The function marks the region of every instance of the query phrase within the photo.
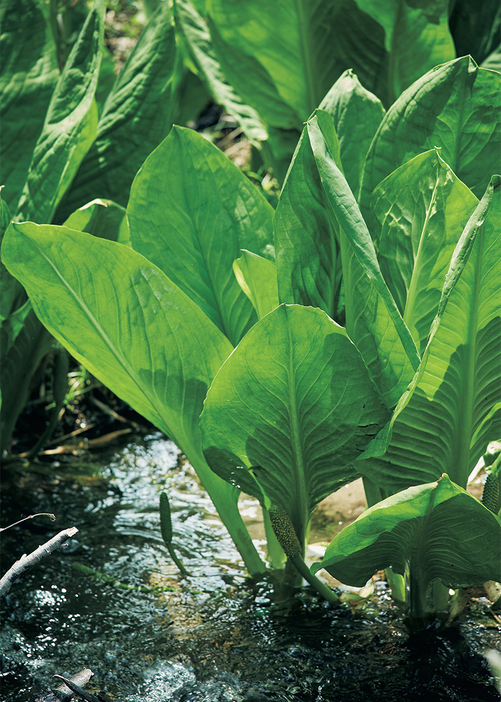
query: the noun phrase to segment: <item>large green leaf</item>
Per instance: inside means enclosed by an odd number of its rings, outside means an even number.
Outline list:
[[[340,311],[341,271],[341,261],[336,220],[332,218],[311,146],[307,126],[302,134],[283,187],[273,222],[274,229],[279,295],[282,302],[310,305],[322,309],[333,319],[337,319]],[[332,123],[326,133],[330,150],[340,166],[339,143]]]
[[[309,138],[326,198],[339,231],[343,268],[343,276],[346,322],[347,330],[363,357],[388,407],[394,406],[412,378],[419,365],[419,356],[413,339],[382,276],[372,239],[356,202],[331,150],[332,138],[328,135],[332,127],[332,119],[320,109],[307,124]]]
[[[201,419],[204,451],[210,467],[225,479],[258,498],[263,506],[280,505],[289,514],[299,539],[304,541],[311,513],[322,499],[357,476],[352,464],[387,414],[380,401],[359,353],[344,331],[320,310],[296,305],[280,305],[252,328],[219,371],[208,393]]]
[[[388,77],[391,102],[397,97],[410,85],[427,71],[442,63],[454,59],[456,55],[453,41],[448,26],[448,0],[420,0],[414,3],[407,0],[356,0],[358,6],[380,24],[385,29],[385,46],[389,54]]]
[[[432,321],[436,314],[444,281],[454,249],[469,218],[478,203],[477,199],[471,192],[454,174],[440,156],[438,150],[432,150],[416,157],[396,170],[374,190],[372,207],[381,225],[381,231],[378,246],[378,258],[384,277],[420,352],[424,351]]]
[[[98,79],[104,31],[105,0],[96,0],[94,7],[90,12],[68,59],[50,102],[42,132],[35,147],[27,180],[18,206],[17,219],[30,219],[42,222],[50,222],[61,198],[71,183],[80,163],[96,137],[97,127],[97,109],[94,97]]]
[[[125,207],[127,203],[132,180],[147,156],[162,140],[168,133],[172,123],[173,99],[171,91],[176,55],[176,49],[173,23],[169,2],[163,2],[144,30],[128,60],[120,73],[106,102],[99,120],[97,138],[80,168],[73,184],[58,213],[58,221],[65,219],[71,212],[97,197],[110,199]]]
[[[54,44],[39,3],[35,0],[3,0],[0,9],[0,23],[1,27],[0,52],[1,56],[0,87],[1,100],[0,117],[2,132],[0,155],[2,165],[1,172],[2,184],[6,185],[3,196],[13,212],[17,210],[17,204],[25,183],[34,148],[42,130],[46,111],[59,75]]]
[[[501,25],[501,8],[497,0],[484,0],[479,3],[473,3],[468,0],[454,0],[450,5],[450,17],[449,24],[456,48],[457,56],[470,55],[479,64],[483,62],[495,48],[499,41],[499,36]]]
[[[171,133],[149,157],[134,180],[127,212],[132,247],[157,265],[191,298],[224,333],[234,345],[257,319],[251,303],[241,289],[233,273],[232,264],[243,248],[270,257],[273,253],[271,245],[273,209],[255,186],[214,146],[195,131],[174,126]]]
[[[363,176],[360,198],[363,211],[372,229],[377,232],[377,225],[369,211],[371,194],[375,188],[386,176],[418,154],[436,147],[441,148],[441,156],[459,178],[479,197],[483,194],[491,176],[499,167],[499,143],[501,127],[501,77],[498,73],[480,68],[467,56],[433,69],[407,89],[388,111],[369,150]]]
[[[60,342],[99,379],[185,449],[199,449],[198,416],[207,388],[219,367],[231,350],[231,345],[194,303],[155,266],[138,253],[122,245],[62,227],[25,223],[11,226],[4,238],[2,259],[9,270],[26,288],[37,315]]]
[[[175,0],[174,4],[175,14],[176,30],[186,43],[191,57],[196,68],[208,85],[213,96],[217,103],[223,105],[227,112],[236,118],[250,140],[256,144],[267,139],[268,135],[265,126],[256,111],[251,107],[244,103],[224,74],[213,46],[206,21],[197,11],[190,0]]]
[[[207,389],[216,372],[232,348],[228,340],[191,300],[155,266],[139,254],[126,246],[62,227],[24,223],[11,225],[4,239],[3,260],[8,269],[25,286],[37,315],[49,330],[72,355],[113,391],[172,438],[189,458],[252,572],[262,570],[263,566],[242,523],[236,504],[238,493],[209,470],[202,453],[199,416]]]
[[[501,435],[501,299],[499,293],[499,281],[501,277],[501,180],[498,176],[489,187],[470,219],[455,250],[445,282],[437,314],[432,326],[429,341],[419,370],[397,407],[387,431],[382,433],[366,453],[367,460],[360,461],[360,470],[371,479],[393,491],[435,479],[445,470],[457,484],[465,487],[470,474],[489,442]],[[370,459],[370,455],[383,457],[378,460]]]
[[[357,198],[363,169],[368,150],[384,116],[385,110],[380,100],[362,86],[356,75],[349,69],[342,74],[322,101],[318,107],[331,114],[339,141],[340,158],[346,179],[353,193]]]
[[[404,575],[409,565],[412,578],[419,580],[422,591],[436,578],[449,588],[466,587],[490,580],[501,580],[501,523],[497,517],[474,498],[443,475],[438,481],[410,488],[388,498],[367,510],[352,524],[345,528],[328,547],[323,560],[311,566],[314,573],[323,567],[341,582],[361,588],[377,571],[391,566],[394,571]]]
[[[361,10],[353,0],[288,0],[270,5],[262,0],[251,0],[243,4],[237,0],[209,0],[208,13],[221,39],[232,54],[233,72],[230,79],[247,103],[254,105],[267,124],[281,126],[276,120],[278,115],[277,104],[279,100],[302,122],[309,116],[344,70],[352,67],[364,85],[386,101],[387,93],[387,54],[384,44],[384,30],[378,22]],[[215,42],[218,51],[222,56],[225,50]]]
[[[340,301],[342,276],[339,242],[339,229],[336,219],[332,215],[313,153],[307,127],[301,137],[284,184],[274,220],[274,229],[280,297],[283,302],[317,306],[336,320],[341,320],[342,306]],[[336,130],[324,119],[324,137],[329,143],[329,149],[339,168],[343,170],[353,192],[357,191],[367,150],[385,112],[379,100],[363,88],[352,71],[346,71],[335,84],[322,102],[324,109],[330,113]]]

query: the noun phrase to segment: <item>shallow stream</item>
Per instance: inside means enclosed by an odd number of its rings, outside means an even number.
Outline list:
[[[29,553],[64,528],[75,526],[80,530],[74,539],[16,582],[2,604],[0,634],[2,670],[0,699],[4,702],[30,702],[57,685],[53,674],[69,676],[88,666],[95,673],[86,690],[102,690],[112,700],[126,702],[358,702],[362,700],[491,702],[499,699],[483,651],[500,647],[500,628],[481,602],[462,616],[460,623],[440,632],[433,629],[409,635],[382,582],[373,601],[360,608],[332,607],[319,600],[306,588],[291,597],[275,592],[271,582],[247,579],[241,560],[189,465],[181,459],[175,446],[158,435],[136,440],[116,451],[87,457],[53,465],[7,466],[3,477],[2,527],[34,512],[53,512],[57,517],[55,524],[42,517],[4,532],[2,543],[2,574],[23,553]],[[168,491],[172,512],[175,548],[191,577],[183,580],[170,558],[160,536],[158,502],[162,490]],[[256,505],[249,499],[241,505],[248,521],[255,522]]]

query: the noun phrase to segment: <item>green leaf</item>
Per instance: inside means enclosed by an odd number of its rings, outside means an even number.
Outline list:
[[[26,288],[37,315],[60,342],[99,379],[186,450],[199,449],[198,416],[208,385],[231,349],[231,345],[190,299],[152,264],[136,252],[124,246],[62,227],[24,223],[11,226],[4,239],[3,252],[4,263]]]
[[[377,187],[373,194],[373,210],[381,225],[378,258],[384,277],[420,352],[424,352],[431,324],[437,311],[443,285],[453,251],[470,216],[478,203],[477,199],[471,192],[455,175],[441,158],[437,149],[417,156],[396,170]]]
[[[176,31],[185,41],[195,66],[207,84],[217,103],[223,105],[227,112],[236,118],[247,136],[255,144],[266,140],[268,136],[265,126],[256,111],[251,107],[244,103],[233,87],[226,78],[219,62],[212,43],[206,20],[200,15],[189,0],[175,0],[174,4]]]
[[[469,57],[463,57],[433,69],[407,89],[388,111],[375,137],[368,154],[363,176],[360,199],[362,209],[372,230],[377,231],[377,225],[369,211],[371,194],[377,185],[394,170],[422,152],[438,147],[442,158],[477,197],[481,197],[487,186],[491,175],[498,169],[499,159],[498,147],[501,127],[501,75],[478,67]]]
[[[176,54],[174,30],[169,3],[164,1],[141,35],[133,51],[119,75],[103,109],[99,122],[97,138],[81,166],[71,189],[64,201],[58,216],[59,221],[65,219],[73,211],[97,197],[110,199],[126,208],[132,179],[148,155],[168,133],[171,126],[172,97],[171,90]]]
[[[208,393],[201,419],[204,451],[210,467],[225,479],[258,498],[263,506],[278,505],[285,509],[292,521],[298,538],[303,542],[312,512],[322,499],[356,477],[353,463],[379,425],[385,420],[386,413],[357,350],[344,331],[320,310],[293,305],[280,305],[252,328],[219,371]]]
[[[433,580],[439,579],[446,587],[455,589],[501,578],[501,522],[477,500],[444,476],[435,482],[410,488],[388,498],[367,510],[352,524],[345,528],[328,547],[323,560],[310,568],[314,573],[323,568],[345,584],[361,587],[379,570],[390,567],[403,576],[409,564],[412,575],[420,580],[423,591]]]
[[[126,209],[109,200],[104,200],[96,199],[75,211],[65,222],[64,226],[71,229],[89,233],[96,237],[107,239],[114,241],[120,241],[120,230],[126,214]]]
[[[450,8],[450,18],[449,22],[455,45],[457,56],[470,55],[479,64],[485,61],[488,56],[494,50],[499,39],[499,34],[501,26],[501,9],[497,0],[484,0],[480,3],[473,3],[468,0],[454,0]]]
[[[233,270],[238,283],[245,294],[251,301],[259,320],[279,305],[276,263],[248,251],[242,250],[242,256],[233,262]]]
[[[262,86],[244,71],[237,82],[233,82],[244,99],[255,106],[267,123],[270,119],[265,114],[270,85],[274,87],[284,104],[289,106],[302,122],[309,116],[344,70],[352,67],[365,86],[380,96],[386,92],[386,78],[385,64],[387,57],[384,45],[384,31],[380,24],[360,9],[353,0],[289,0],[271,5],[263,0],[254,0],[243,4],[235,0],[211,0],[208,4],[208,13],[223,40],[231,49],[237,62],[235,71],[242,65],[241,60],[249,56],[262,67],[263,76],[267,77]]]
[[[340,311],[340,296],[342,275],[337,222],[331,215],[328,202],[311,145],[307,127],[302,134],[283,187],[273,222],[275,239],[279,295],[282,302],[310,305],[322,309],[333,319],[338,319]],[[331,120],[324,119],[325,136],[334,159],[340,167],[339,143]]]
[[[339,141],[340,158],[346,179],[353,193],[357,197],[366,156],[371,143],[384,116],[385,110],[380,100],[362,86],[356,75],[349,69],[342,74],[320,104],[319,108],[331,114]]]
[[[126,246],[62,227],[25,223],[11,225],[4,239],[3,262],[25,287],[38,317],[62,345],[97,378],[170,437],[189,458],[251,571],[260,573],[264,568],[239,515],[237,505],[238,493],[211,472],[202,455],[199,416],[208,386],[220,366],[232,349],[231,344],[194,303],[156,267],[139,254]]]
[[[14,213],[25,183],[34,148],[42,130],[46,111],[59,75],[54,45],[40,5],[36,0],[3,0],[0,10],[0,23],[1,27],[0,52],[2,56],[0,78],[0,92],[2,96],[0,114],[2,129],[0,156],[2,167],[2,182],[6,187],[2,195]]]
[[[372,480],[394,491],[410,485],[434,480],[445,470],[457,484],[465,487],[470,474],[489,442],[501,434],[501,302],[498,283],[501,278],[501,178],[495,177],[470,219],[455,250],[445,282],[437,314],[431,329],[429,341],[418,372],[397,406],[388,428],[373,443],[359,463],[359,469]],[[369,460],[371,456],[383,456],[378,460]]]
[[[448,26],[448,0],[421,0],[414,2],[402,0],[356,0],[358,7],[382,25],[385,31],[385,47],[389,54],[388,74],[391,93],[391,101],[397,97],[410,85],[427,71],[438,65],[455,58],[456,54],[454,44]]]
[[[270,256],[272,252],[270,245],[273,210],[255,186],[213,145],[193,130],[174,126],[169,136],[148,158],[134,181],[127,213],[132,247],[157,265],[183,290],[224,333],[234,345],[256,320],[252,304],[239,287],[231,266],[243,247],[257,254]]]
[[[420,358],[411,335],[382,276],[371,236],[352,193],[330,149],[331,140],[328,135],[333,123],[326,113],[319,110],[307,124],[310,141],[325,194],[340,232],[347,333],[356,344],[380,391],[387,407],[394,406],[412,378],[419,365]]]
[[[104,21],[105,5],[104,0],[97,0],[86,21],[68,59],[50,102],[43,129],[34,151],[27,180],[19,203],[16,220],[29,219],[45,222],[50,221],[61,198],[71,182],[83,158],[95,139],[97,127],[97,109],[94,98],[99,72],[104,31]]]

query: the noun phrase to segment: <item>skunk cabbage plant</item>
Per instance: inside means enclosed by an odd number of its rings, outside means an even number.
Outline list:
[[[390,568],[407,588],[411,616],[421,620],[427,609],[428,589],[433,588],[432,610],[443,608],[449,589],[499,577],[500,518],[465,492],[469,473],[489,442],[500,437],[500,214],[501,178],[492,176],[494,147],[501,112],[490,105],[500,94],[501,76],[465,58],[442,65],[406,89],[387,113],[351,72],[343,74],[303,128],[275,214],[259,191],[210,143],[191,131],[175,127],[145,162],[133,183],[127,209],[130,247],[63,227],[15,222],[7,230],[2,248],[4,266],[25,286],[36,314],[55,337],[98,378],[171,437],[188,456],[252,573],[265,570],[238,512],[238,491],[256,496],[290,561],[305,574],[301,560],[313,510],[323,498],[357,477],[363,476],[370,509],[331,544],[321,565],[349,584],[362,585],[379,568]],[[301,103],[286,94],[287,77],[275,55],[263,49],[260,70],[274,76],[273,92],[301,121],[319,98],[305,92]],[[249,21],[216,30],[238,56],[242,56],[242,35],[254,25],[249,2]],[[232,3],[210,2],[207,26],[213,31],[221,8]],[[358,125],[357,113],[368,114],[367,124]],[[270,552],[278,548],[270,529]]]

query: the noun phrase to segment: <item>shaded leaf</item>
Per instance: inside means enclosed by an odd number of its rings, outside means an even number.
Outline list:
[[[100,238],[108,239],[114,241],[118,241],[120,236],[120,230],[126,213],[126,209],[109,200],[104,200],[96,199],[75,211],[65,222],[64,226],[70,229],[86,232]]]
[[[388,77],[389,75],[390,103],[424,73],[438,65],[454,59],[456,54],[448,23],[448,0],[420,0],[420,2],[409,2],[409,0],[356,0],[358,6],[384,27],[385,35],[385,46],[389,56]]]
[[[282,302],[310,305],[322,309],[333,319],[337,319],[340,311],[341,269],[341,259],[338,238],[339,228],[329,209],[329,202],[324,190],[316,161],[313,154],[307,126],[302,134],[283,187],[273,222],[274,229],[279,295]],[[331,120],[325,119],[325,139],[329,141],[329,149],[340,168],[339,143]]]
[[[0,93],[2,97],[0,115],[2,134],[0,155],[2,166],[2,182],[6,187],[2,195],[14,213],[17,209],[17,205],[25,183],[34,149],[43,127],[46,111],[59,76],[54,44],[41,8],[37,0],[5,0],[0,6],[0,22],[1,28],[0,51],[2,56],[0,78]]]
[[[176,30],[184,38],[194,64],[207,83],[213,96],[217,103],[223,105],[227,112],[236,118],[249,139],[256,144],[267,139],[268,135],[265,127],[256,111],[251,107],[243,102],[233,87],[228,81],[222,69],[212,43],[206,20],[200,15],[189,0],[175,0],[174,6],[175,12]]]
[[[171,126],[172,97],[171,86],[174,73],[176,50],[173,22],[168,2],[163,2],[144,30],[125,65],[121,71],[105,104],[99,120],[97,138],[81,166],[71,189],[64,201],[58,214],[58,221],[66,219],[71,212],[97,197],[110,199],[123,206],[127,205],[131,183],[136,173],[148,155],[168,133]]]
[[[365,511],[357,520],[342,531],[329,546],[322,561],[313,565],[311,570],[315,572],[322,568],[346,584],[361,587],[379,570],[390,567],[397,573],[404,575],[409,565],[412,576],[420,580],[423,589],[436,578],[449,588],[466,587],[489,580],[499,580],[501,576],[501,522],[477,500],[444,476],[435,482],[411,488],[390,497]]]
[[[393,171],[420,153],[438,147],[442,158],[451,168],[458,178],[466,184],[477,197],[481,197],[487,186],[492,173],[497,171],[499,160],[498,147],[501,129],[501,75],[478,67],[469,57],[463,57],[433,69],[407,89],[389,109],[375,137],[368,154],[363,176],[360,198],[361,207],[372,231],[377,232],[377,223],[369,212],[371,195],[376,186]]]
[[[340,232],[346,321],[347,332],[356,344],[388,408],[394,406],[412,378],[419,365],[420,358],[411,335],[382,276],[371,236],[352,193],[330,149],[332,141],[328,134],[332,127],[332,121],[325,112],[319,110],[307,124],[309,138],[326,197]]]
[[[253,184],[213,145],[193,130],[173,126],[171,133],[149,157],[134,180],[127,212],[132,247],[160,267],[235,344],[256,319],[252,304],[242,291],[233,273],[232,264],[243,248],[268,257],[273,253],[270,245],[273,209]]]
[[[34,151],[27,180],[19,204],[16,218],[46,222],[51,220],[58,203],[71,182],[81,161],[95,139],[97,127],[97,109],[94,98],[99,72],[104,31],[104,21],[105,5],[104,0],[98,0],[89,14],[64,68],[51,100],[42,131]]]
[[[299,539],[304,540],[311,513],[322,499],[357,476],[352,464],[387,415],[357,350],[347,337],[345,332],[320,310],[293,305],[280,305],[252,328],[219,371],[208,393],[201,419],[204,451],[210,467],[225,479],[258,498],[263,506],[278,505],[284,508],[291,519]]]
[[[470,219],[455,250],[445,282],[437,314],[432,326],[429,341],[418,372],[397,406],[388,428],[373,443],[360,463],[360,470],[372,480],[394,491],[410,485],[435,480],[445,469],[457,485],[465,487],[470,474],[489,442],[501,434],[501,302],[499,294],[501,235],[501,181],[498,176],[489,187]],[[370,460],[371,456],[383,456],[378,460]]]
[[[233,262],[233,270],[240,287],[252,303],[259,320],[279,305],[276,263],[248,251],[243,250],[241,256]]]
[[[385,110],[380,100],[362,86],[356,75],[349,69],[342,74],[319,105],[319,108],[331,114],[339,141],[340,158],[346,179],[353,193],[357,197],[363,168],[369,147],[385,114]]]
[[[416,157],[396,170],[377,187],[373,195],[373,209],[381,225],[381,233],[378,243],[378,257],[384,277],[420,352],[424,352],[431,324],[436,314],[445,278],[454,249],[469,218],[478,203],[477,199],[471,192],[454,174],[441,158],[437,150],[432,150]]]

